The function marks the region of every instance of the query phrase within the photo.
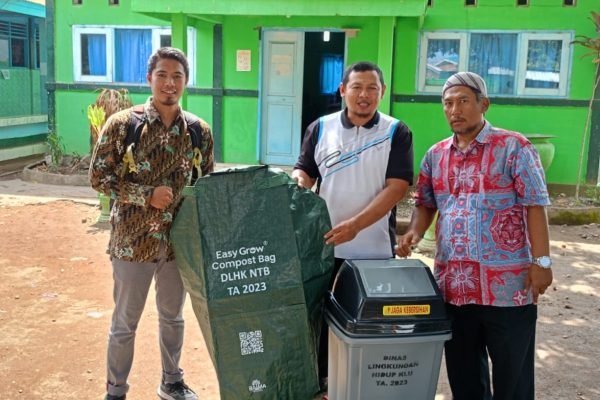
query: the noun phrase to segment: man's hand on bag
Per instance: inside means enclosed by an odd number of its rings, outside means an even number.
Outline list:
[[[298,185],[299,186],[303,188],[310,189],[314,186],[316,180],[315,178],[311,178],[307,173],[302,170],[298,169],[294,169],[292,172],[291,176],[293,180],[295,180]]]
[[[171,188],[166,186],[157,186],[153,191],[150,201],[151,206],[158,209],[163,210],[169,207],[173,201],[173,193]]]
[[[297,176],[293,178],[299,186],[303,188],[310,189],[311,187],[310,185],[304,177],[300,176]]]
[[[359,231],[357,224],[351,219],[344,221],[334,227],[328,232],[324,236],[326,244],[334,245],[338,245],[352,240],[355,238]]]

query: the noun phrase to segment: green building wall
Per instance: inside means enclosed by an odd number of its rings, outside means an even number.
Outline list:
[[[9,45],[9,38],[18,38],[26,42],[23,56],[26,62],[24,67],[12,66],[12,62],[9,58],[0,68],[0,161],[9,160],[44,153],[46,149],[45,140],[48,131],[47,126],[47,97],[44,89],[46,62],[45,10],[43,5],[19,1],[0,2],[0,20],[4,23],[23,25],[24,30],[18,29],[13,32],[14,26],[9,28],[1,34],[4,42]],[[3,54],[6,60],[9,54]],[[39,54],[36,47],[39,43]]]
[[[347,40],[347,63],[363,59],[377,60],[377,47],[370,45],[373,41],[377,42],[378,18],[336,17],[260,17],[228,16],[223,19],[223,59],[222,66],[224,87],[231,91],[259,91],[260,28],[266,29],[307,30],[320,30],[327,28],[333,30],[349,27],[360,29],[360,34],[355,38]],[[258,164],[258,128],[259,100],[257,96],[251,97],[234,96],[225,96],[223,103],[223,162]],[[252,56],[252,67],[250,72],[236,72],[236,49],[250,49]]]
[[[246,16],[230,15],[190,16],[183,20],[197,30],[196,51],[197,69],[195,86],[188,89],[187,108],[209,122],[215,131],[220,162],[258,164],[260,68],[260,34],[263,29],[341,30],[346,28],[359,29],[356,37],[347,39],[346,64],[363,59],[372,61],[391,60],[392,68],[385,73],[389,93],[382,103],[382,109],[389,109],[393,115],[407,122],[414,134],[416,168],[427,149],[435,142],[450,135],[442,110],[439,96],[425,95],[417,93],[417,74],[420,35],[422,31],[445,30],[515,30],[572,31],[576,35],[596,36],[589,17],[592,5],[582,1],[575,7],[561,7],[562,2],[554,0],[537,0],[527,7],[515,7],[515,0],[488,0],[473,8],[465,8],[463,0],[437,0],[422,17],[330,16]],[[556,156],[547,174],[548,183],[575,185],[577,172],[577,163],[594,77],[594,67],[589,58],[581,59],[586,50],[575,45],[572,54],[568,96],[562,99],[492,97],[487,117],[493,125],[525,133],[542,133],[555,135]],[[157,13],[145,10],[145,15],[131,12],[131,0],[122,0],[117,8],[104,3],[86,2],[81,6],[74,6],[69,2],[55,2],[56,85],[56,119],[57,129],[70,152],[84,153],[88,151],[88,126],[84,109],[96,99],[91,85],[73,83],[72,25],[88,24],[101,25],[181,25],[181,16],[165,14],[160,2],[151,3]],[[236,52],[239,48],[251,51],[251,72],[236,71]],[[148,88],[130,86],[135,102],[142,102],[149,94]],[[599,149],[592,149],[596,169]],[[98,84],[98,88],[123,86]],[[600,132],[592,132],[592,144]],[[150,4],[133,0],[134,4]],[[590,143],[586,143],[586,158]]]
[[[221,162],[258,164],[258,116],[259,112],[258,93],[259,88],[260,30],[256,27],[290,29],[338,29],[349,27],[362,29],[357,37],[348,41],[347,58],[349,63],[361,59],[377,59],[377,48],[371,45],[372,41],[377,41],[379,25],[378,18],[344,17],[263,17],[229,16],[222,19],[222,40],[223,55],[220,60],[213,60],[214,23],[194,18],[188,18],[187,23],[196,29],[196,55],[197,65],[196,84],[188,89],[187,108],[214,126],[213,115],[214,97],[221,98],[216,107],[222,107],[222,119],[217,140],[221,145]],[[55,115],[56,130],[62,138],[68,152],[82,154],[88,153],[89,129],[86,115],[87,105],[96,101],[94,92],[104,87],[125,87],[132,91],[135,102],[142,102],[151,94],[145,85],[136,86],[111,83],[82,84],[74,82],[72,29],[55,29],[55,83],[51,86],[55,91],[56,100]],[[130,12],[130,1],[121,1],[118,7],[88,2],[76,7],[70,3],[55,2],[55,27],[62,27],[76,25],[114,25],[171,26],[168,20]],[[236,72],[236,49],[250,49],[252,56],[252,67],[250,72]],[[214,80],[215,66],[220,67],[221,85]],[[213,96],[215,92],[226,91],[224,96]]]
[[[8,70],[10,75],[10,79],[0,79],[0,91],[3,95],[0,98],[0,118],[5,117],[9,117],[39,114],[40,108],[39,72],[30,70],[26,68],[14,68]],[[32,87],[36,87],[37,83],[38,90],[32,90]]]
[[[576,35],[595,36],[594,26],[589,19],[593,2],[578,2],[578,7],[562,7],[562,1],[548,0],[531,1],[529,7],[516,7],[514,1],[504,0],[479,1],[477,7],[464,7],[464,0],[434,1],[434,7],[428,8],[425,18],[417,22],[413,19],[399,18],[396,33],[396,58],[394,66],[394,92],[396,100],[393,107],[393,115],[406,121],[411,128],[415,137],[415,159],[420,161],[427,149],[435,142],[451,135],[443,114],[440,97],[417,95],[417,68],[420,32],[440,30],[453,31],[475,30],[548,31],[572,31]],[[523,133],[541,133],[557,136],[551,140],[556,149],[554,160],[547,172],[548,183],[575,185],[581,143],[584,132],[588,103],[592,94],[594,67],[590,58],[580,58],[587,50],[580,46],[573,46],[567,99],[521,98],[491,97],[491,106],[486,117],[493,125]],[[598,126],[587,139],[584,163],[586,167],[590,136],[600,135]],[[598,149],[591,149],[596,159],[589,168],[598,168]],[[595,112],[600,112],[597,104]],[[593,170],[589,175],[595,176]]]
[[[119,88],[124,85],[106,84],[74,84],[73,41],[72,25],[131,25],[170,26],[167,22],[158,19],[140,15],[134,15],[129,11],[129,0],[121,0],[119,6],[109,6],[107,2],[99,2],[85,1],[80,5],[73,5],[71,1],[54,0],[51,5],[47,3],[47,7],[53,7],[54,27],[54,82],[50,82],[49,88],[54,94],[54,125],[56,131],[62,139],[67,152],[81,155],[89,153],[89,126],[86,114],[88,105],[94,104],[98,91],[105,87]],[[150,92],[148,88],[140,86],[131,90],[131,96],[134,103],[145,101]]]

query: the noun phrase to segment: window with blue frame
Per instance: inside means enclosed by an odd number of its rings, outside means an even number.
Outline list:
[[[457,71],[471,71],[479,74],[486,80],[489,95],[495,96],[513,96],[522,95],[563,97],[567,95],[567,88],[570,54],[569,44],[574,34],[570,32],[557,33],[553,32],[501,32],[473,31],[469,32],[425,32],[422,36],[418,77],[418,92],[439,93],[446,79]]]
[[[337,91],[342,80],[344,64],[343,55],[333,54],[324,54],[321,59],[320,72],[320,90],[321,94],[335,94]]]
[[[171,34],[169,28],[159,27],[118,27],[96,26],[74,26],[73,31],[73,45],[74,77],[75,81],[104,82],[115,82],[137,84],[141,84],[146,82],[147,61],[151,54],[159,48],[171,44]],[[188,60],[190,64],[190,84],[193,84],[195,72],[195,31],[191,27],[188,31]]]

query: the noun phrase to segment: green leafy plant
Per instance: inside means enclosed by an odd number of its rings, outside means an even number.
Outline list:
[[[95,104],[88,106],[87,115],[90,126],[90,147],[93,148],[106,121],[110,116],[117,112],[130,107],[133,105],[127,89],[101,89],[96,99]]]
[[[88,106],[87,112],[87,116],[90,126],[90,151],[91,153],[108,118],[115,113],[130,107],[133,105],[127,89],[102,89],[98,95],[94,104]],[[109,220],[110,212],[112,206],[112,202],[105,194],[99,194],[101,209],[101,214],[98,220],[100,222],[105,222]]]
[[[588,187],[586,191],[586,197],[590,199],[590,202],[594,205],[599,206],[600,204],[600,187]]]
[[[98,105],[94,104],[95,105],[89,105],[87,111],[87,117],[89,121],[90,125],[90,143],[92,147],[95,144],[106,121],[106,113],[104,109]]]
[[[46,138],[46,142],[48,146],[51,158],[52,165],[48,167],[56,169],[60,165],[65,154],[65,147],[60,136],[54,131],[50,131]]]
[[[575,197],[579,201],[579,197],[581,182],[581,176],[583,167],[584,151],[591,119],[595,94],[600,81],[600,76],[599,72],[600,68],[600,15],[592,10],[590,18],[596,27],[596,37],[591,37],[583,35],[577,35],[575,40],[570,43],[580,45],[590,50],[581,57],[591,57],[595,66],[594,73],[594,82],[584,129],[581,142]]]

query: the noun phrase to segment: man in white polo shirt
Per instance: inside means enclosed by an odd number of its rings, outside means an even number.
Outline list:
[[[357,62],[346,69],[340,88],[340,93],[347,107],[343,110],[323,117],[313,122],[306,130],[301,152],[292,175],[301,187],[310,188],[317,184],[317,192],[327,203],[333,228],[325,236],[326,243],[335,246],[336,267],[332,279],[345,259],[386,259],[394,257],[395,233],[395,206],[404,197],[413,178],[413,156],[412,133],[404,123],[377,110],[386,88],[381,69],[371,62]],[[327,368],[327,331],[324,325],[319,352],[319,372],[323,390],[326,386]]]

